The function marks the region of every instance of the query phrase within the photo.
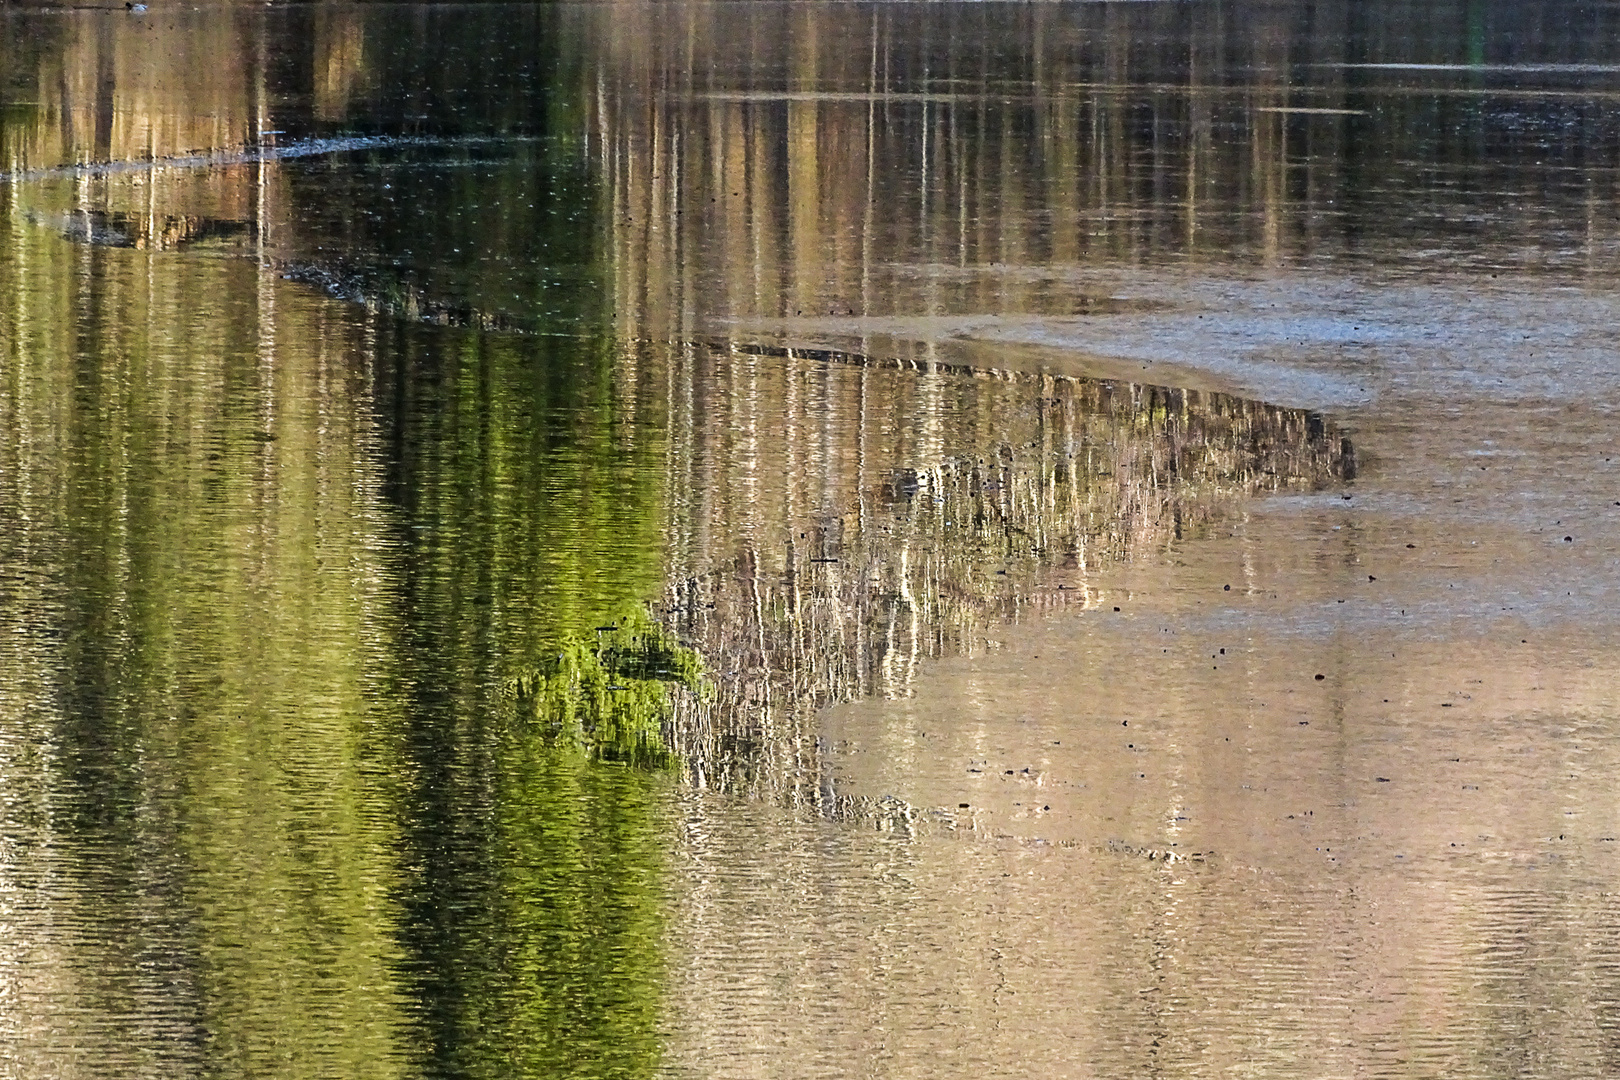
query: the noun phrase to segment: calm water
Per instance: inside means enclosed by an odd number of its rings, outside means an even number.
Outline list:
[[[1604,1076],[1620,1071],[1620,272],[1620,8],[1578,3],[693,4],[169,6],[0,9],[0,1077]]]

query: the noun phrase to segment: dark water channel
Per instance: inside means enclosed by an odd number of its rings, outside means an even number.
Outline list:
[[[169,5],[0,8],[0,1077],[1605,1076],[1620,1070],[1620,348],[1620,8],[1604,4],[1437,3]]]

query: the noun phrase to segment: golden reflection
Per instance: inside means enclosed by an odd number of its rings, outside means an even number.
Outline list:
[[[367,72],[365,49],[365,23],[361,13],[351,9],[336,8],[323,5],[316,10],[314,71],[313,76],[313,112],[319,121],[342,122],[348,119],[350,101],[357,93],[366,88]]]
[[[816,7],[795,13],[794,35],[768,33],[771,18],[699,6],[683,7],[688,31],[677,49],[655,32],[614,34],[612,92],[594,98],[594,129],[613,134],[601,147],[604,181],[613,193],[615,262],[621,267],[620,312],[638,331],[676,334],[683,318],[943,315],[1040,308],[1015,278],[954,287],[926,274],[915,284],[895,280],[896,266],[1010,267],[1141,261],[1175,251],[1183,259],[1223,262],[1248,249],[1272,263],[1296,255],[1316,238],[1319,212],[1343,194],[1337,164],[1354,114],[1341,72],[1289,89],[1286,25],[1261,23],[1245,56],[1216,59],[1222,22],[1202,10],[1187,15],[1191,57],[1182,83],[1158,81],[1144,89],[1131,51],[1140,18],[1111,9],[1079,64],[1058,61],[1069,37],[1042,8],[1020,15],[1031,81],[1010,83],[1005,56],[987,57],[960,46],[982,31],[979,16],[958,8],[939,20],[950,46],[950,67],[930,68],[926,40],[903,9]],[[753,43],[747,72],[782,73],[748,85],[717,83],[711,72],[745,39]],[[1239,64],[1259,74],[1247,90],[1224,90],[1220,82]],[[615,16],[632,25],[652,12],[632,7]]]
[[[103,18],[71,19],[62,24],[60,49],[45,52],[34,77],[35,123],[0,125],[0,154],[11,172],[73,163],[146,160],[209,148],[233,148],[255,143],[263,125],[264,96],[252,18],[219,18],[199,10],[176,9],[165,14],[161,26],[137,25],[121,28]]]

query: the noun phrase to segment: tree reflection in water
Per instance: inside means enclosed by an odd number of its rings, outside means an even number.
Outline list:
[[[673,437],[672,542],[679,553],[660,612],[703,657],[715,687],[712,698],[680,697],[670,740],[692,781],[834,815],[892,812],[837,797],[820,762],[814,711],[830,702],[868,695],[906,695],[924,659],[978,653],[1001,621],[1095,602],[1088,576],[1106,566],[1217,531],[1242,500],[1264,493],[1319,490],[1355,476],[1354,446],[1319,415],[1216,393],[1086,379],[872,359],[821,350],[718,345],[686,348],[672,377],[712,422]],[[762,421],[786,414],[787,425],[767,432]]]
[[[907,820],[928,808],[858,803],[834,787],[812,715],[831,700],[912,693],[923,660],[982,652],[1004,621],[1097,602],[1093,573],[1224,529],[1240,499],[1329,487],[1354,473],[1353,448],[1322,418],[1216,394],[885,359],[867,333],[924,343],[988,316],[1106,320],[1132,301],[1079,295],[1116,272],[1203,276],[1380,269],[1606,273],[1616,249],[1612,88],[1560,60],[1612,65],[1613,7],[1476,4],[1326,3],[1044,5],[304,6],[0,15],[0,227],[0,548],[6,583],[0,644],[0,894],[0,934],[24,951],[0,969],[0,1069],[265,1075],[649,1075],[667,1043],[669,872],[679,778],[826,816]],[[1590,889],[1475,876],[1478,900],[1457,900],[1452,864],[1398,946],[1457,965],[1428,983],[1403,971],[1396,1002],[1452,1000],[1455,1037],[1480,1048],[1558,1028],[1573,1074],[1605,1055],[1613,953],[1551,943],[1605,941]],[[1449,1068],[1402,1028],[1295,1010],[1308,981],[1240,985],[1211,1013],[1206,983],[1262,939],[1220,936],[1189,960],[1178,1016],[1197,1018],[1193,1069],[1209,1040],[1316,1055],[1329,1033]],[[1502,815],[1562,829],[1567,756],[1536,741],[1563,720],[1611,715],[1600,668],[1562,714],[1538,704],[1502,775],[1539,763]],[[1146,960],[1104,939],[1074,970],[1123,965],[1096,1030],[1161,1045],[1135,1011]],[[286,139],[355,138],[329,158],[253,155]],[[1477,999],[1484,965],[1448,932],[1490,942],[1501,988]],[[728,1024],[749,1004],[725,966],[713,1002]],[[1351,893],[1314,876],[1299,910],[1309,916]],[[759,830],[737,828],[716,849],[759,863]],[[1378,969],[1384,947],[1351,935],[1348,951]],[[1137,911],[1110,894],[1096,912],[1125,926]],[[846,353],[759,346],[789,340],[847,343]],[[1199,908],[1206,926],[1255,909]],[[1501,896],[1529,898],[1513,918],[1496,918]],[[939,987],[896,981],[893,1002]],[[289,275],[360,304],[334,305]]]

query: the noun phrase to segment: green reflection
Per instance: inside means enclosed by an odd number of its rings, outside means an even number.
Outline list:
[[[29,745],[30,828],[0,808],[0,827],[51,885],[6,933],[38,945],[26,965],[39,1015],[17,1058],[58,1064],[64,1054],[97,1075],[342,1076],[641,1076],[657,1063],[667,776],[663,721],[677,687],[696,685],[696,658],[661,636],[641,605],[660,585],[666,435],[661,402],[644,360],[605,332],[598,197],[577,146],[548,133],[574,91],[558,90],[539,113],[510,119],[528,141],[496,162],[346,160],[332,170],[240,167],[0,187],[0,558],[20,584],[0,596],[6,626],[29,627],[28,656],[0,652],[0,742]],[[113,103],[161,69],[124,36],[81,34],[43,60],[0,46],[7,87],[22,62],[42,87],[58,69],[85,75]],[[79,112],[6,106],[0,140],[20,160],[119,154],[131,123],[78,130]],[[271,241],[322,254],[384,299],[370,309],[332,302],[258,261]],[[428,47],[401,52],[342,12],[320,14],[328,39],[369,58],[348,90],[402,82],[386,64],[432,62],[435,31],[412,30]],[[385,299],[413,292],[517,313],[523,336],[411,325]],[[403,163],[399,214],[344,215],[343,184]],[[257,32],[242,22],[182,23],[162,33],[227,59]],[[216,115],[231,144],[247,97],[225,78]],[[475,212],[482,192],[528,212]],[[335,83],[317,108],[343,120]],[[185,129],[155,155],[199,145]],[[153,115],[180,108],[154,89]],[[544,63],[525,78],[568,80]],[[462,254],[507,252],[499,263]]]
[[[484,747],[489,757],[419,758],[407,845],[423,862],[404,895],[407,915],[401,937],[411,956],[404,972],[413,985],[423,1027],[422,1071],[447,1076],[644,1076],[657,1064],[660,1046],[656,1026],[663,973],[662,879],[667,837],[656,812],[668,779],[643,771],[599,766],[511,730]]]
[[[670,714],[671,683],[693,691],[699,690],[702,666],[698,655],[652,621],[644,608],[632,607],[611,624],[598,628],[594,639],[575,634],[565,641],[552,659],[513,676],[506,687],[518,703],[520,717],[531,721],[553,744],[569,746],[603,760],[649,767],[667,767],[675,763],[663,730]]]
[[[694,660],[664,639],[633,599],[654,594],[661,578],[665,434],[660,403],[636,361],[599,330],[566,337],[530,337],[427,328],[384,320],[378,324],[375,366],[393,447],[388,489],[404,526],[398,577],[403,635],[396,667],[408,706],[401,862],[413,869],[404,892],[404,971],[421,1009],[427,1072],[461,1076],[633,1076],[649,1074],[658,1057],[656,1021],[663,967],[660,896],[666,837],[653,812],[667,779],[592,763],[593,759],[659,765],[669,760],[660,731],[672,681],[695,679]]]
[[[4,618],[41,642],[0,717],[4,737],[36,744],[35,787],[48,825],[22,834],[39,874],[44,915],[21,934],[59,962],[41,971],[41,1028],[27,1032],[109,1076],[139,1069],[278,1076],[395,1075],[404,1005],[391,974],[395,824],[377,812],[391,787],[381,726],[390,707],[375,697],[376,644],[390,632],[374,581],[380,542],[374,430],[356,402],[364,383],[342,360],[355,345],[355,329],[312,298],[270,291],[250,262],[153,258],[143,253],[76,247],[25,223],[10,202],[1,204],[0,414],[5,416],[0,492],[6,561],[30,586],[5,595]]]
[[[672,684],[695,682],[696,659],[663,636],[633,598],[651,594],[660,580],[665,432],[656,395],[638,390],[640,371],[604,334],[542,338],[487,334],[385,321],[377,325],[378,394],[391,418],[389,491],[402,525],[396,572],[401,633],[393,674],[405,703],[401,864],[409,868],[400,938],[407,952],[402,969],[421,1011],[426,1067],[437,1076],[644,1076],[657,1060],[656,1016],[663,961],[659,941],[665,833],[654,812],[668,778],[606,762],[659,765],[669,761],[661,730]]]
[[[564,48],[544,11],[514,12],[512,33],[493,43],[485,23],[435,11],[414,24],[361,10],[324,14],[319,36],[357,76],[316,90],[318,120],[419,129],[420,100],[375,90],[410,85],[437,101],[428,132],[515,137],[510,143],[410,149],[301,163],[284,171],[289,207],[273,254],[296,274],[371,308],[368,360],[387,447],[385,495],[399,528],[388,570],[399,631],[388,674],[401,705],[398,863],[404,869],[399,970],[415,1007],[418,1068],[446,1076],[643,1076],[657,1064],[665,829],[656,811],[670,778],[619,763],[658,768],[671,762],[663,731],[675,687],[696,684],[696,658],[661,635],[641,605],[661,588],[668,408],[644,358],[610,334],[603,204],[582,139],[583,50]]]

